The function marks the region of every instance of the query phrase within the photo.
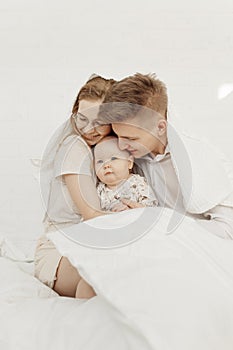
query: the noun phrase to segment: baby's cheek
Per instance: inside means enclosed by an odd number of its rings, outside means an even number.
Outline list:
[[[102,168],[99,168],[96,172],[97,176],[101,178],[103,177],[103,173]]]

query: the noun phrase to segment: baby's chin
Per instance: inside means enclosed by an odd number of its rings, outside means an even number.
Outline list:
[[[101,181],[104,182],[106,186],[110,188],[112,187],[112,188],[116,187],[120,185],[125,181],[128,179],[123,178],[125,179],[123,179],[116,181]]]

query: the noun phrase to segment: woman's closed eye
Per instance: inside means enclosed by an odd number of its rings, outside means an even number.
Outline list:
[[[96,120],[96,121],[93,122],[94,126],[97,127],[104,127],[109,125],[110,124],[102,123],[100,122]]]
[[[88,122],[88,119],[87,118],[82,116],[78,116],[78,118],[79,120],[84,122]]]

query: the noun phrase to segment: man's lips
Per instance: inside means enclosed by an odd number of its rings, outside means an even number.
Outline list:
[[[127,149],[130,153],[134,153],[138,151],[135,149]]]

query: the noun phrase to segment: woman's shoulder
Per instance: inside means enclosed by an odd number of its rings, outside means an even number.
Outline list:
[[[88,148],[88,146],[81,136],[82,135],[73,134],[68,135],[64,140],[63,139],[62,146],[67,146],[68,144],[68,146],[73,144],[77,144],[81,146],[82,147]]]
[[[55,158],[55,162],[54,164],[55,168],[63,166],[64,168],[66,165],[75,164],[79,164],[88,163],[92,162],[93,157],[91,151],[89,147],[81,137],[82,136],[76,135],[70,135],[66,137],[66,138],[62,143],[59,149]]]
[[[65,138],[60,146],[58,153],[61,154],[63,154],[69,152],[76,152],[80,154],[82,153],[85,154],[91,154],[91,152],[90,148],[82,138],[80,135],[73,134],[71,135],[70,135]]]

